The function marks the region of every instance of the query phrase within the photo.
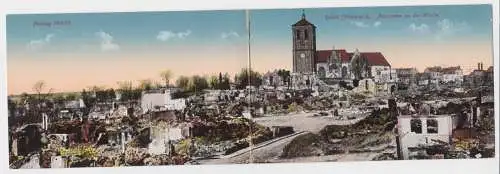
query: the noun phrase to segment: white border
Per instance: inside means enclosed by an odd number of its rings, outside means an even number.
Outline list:
[[[237,1],[231,0],[180,0],[176,1],[170,0],[146,0],[134,1],[112,0],[82,0],[78,1],[72,0],[10,0],[6,2],[2,0],[0,23],[0,109],[0,127],[4,129],[0,135],[0,173],[64,173],[71,172],[82,173],[86,172],[99,173],[174,173],[178,172],[187,173],[310,173],[368,173],[372,174],[381,173],[387,174],[392,173],[451,173],[455,174],[464,173],[499,173],[498,147],[499,115],[499,59],[499,0],[442,0],[438,2],[434,0],[423,0],[408,2],[401,2],[397,0],[387,1],[379,0],[343,0],[343,2],[332,2],[317,0],[294,0],[280,1],[258,0],[241,0]],[[448,160],[414,161],[354,162],[319,163],[296,164],[298,163],[278,164],[220,165],[186,166],[140,167],[112,168],[60,169],[36,170],[9,170],[8,163],[7,133],[6,129],[7,125],[6,80],[6,59],[5,14],[44,13],[108,12],[151,11],[205,10],[242,9],[263,9],[319,7],[388,6],[419,5],[444,5],[447,4],[493,4],[494,27],[493,31],[495,79],[495,107],[496,129],[496,159],[468,160]]]

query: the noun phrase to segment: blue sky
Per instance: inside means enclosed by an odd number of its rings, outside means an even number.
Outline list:
[[[427,42],[439,39],[442,34],[441,41],[451,41],[477,39],[486,39],[491,40],[492,32],[490,18],[491,20],[492,10],[490,5],[477,5],[461,6],[456,5],[452,6],[423,6],[401,7],[369,7],[335,8],[305,9],[306,19],[317,26],[317,32],[319,47],[323,47],[322,43],[340,44],[344,42],[362,42],[368,40],[374,39],[378,42],[382,42],[404,40],[423,41]],[[293,9],[285,9],[283,10],[258,10],[252,11],[252,19],[254,38],[255,42],[273,42],[278,43],[291,42],[291,29],[290,25],[299,20],[303,10]],[[401,15],[408,14],[413,16],[409,18],[401,18],[397,17],[387,18],[378,18],[379,14],[388,15],[398,14]],[[413,14],[427,14],[436,14],[438,16],[414,17]],[[347,16],[368,16],[371,18],[355,19]],[[338,16],[338,19],[334,19],[333,16]],[[427,34],[424,38],[422,34]]]
[[[240,10],[229,11],[142,12],[118,13],[31,14],[7,16],[7,47],[8,85],[9,93],[18,93],[31,90],[32,84],[39,80],[43,80],[58,91],[74,91],[93,85],[114,86],[116,81],[129,80],[136,81],[148,78],[159,80],[158,73],[166,68],[174,71],[174,79],[181,75],[207,75],[223,72],[233,74],[248,66],[245,15],[245,11]],[[420,70],[434,65],[472,67],[483,61],[485,66],[493,65],[492,44],[491,5],[481,5],[453,6],[442,6],[382,7],[324,8],[305,9],[306,19],[317,26],[317,49],[328,49],[335,48],[351,51],[358,49],[363,52],[381,52],[393,67],[415,67]],[[252,54],[252,67],[261,72],[282,68],[291,69],[292,59],[292,36],[291,25],[299,20],[303,9],[270,9],[268,10],[251,10]],[[378,14],[389,15],[411,15],[408,17],[377,18]],[[60,20],[66,25],[43,26]],[[437,16],[413,17],[414,14],[428,14]],[[369,16],[369,19],[352,19],[353,16]],[[340,19],[333,19],[336,15]]]
[[[245,30],[244,11],[188,11],[186,12],[161,12],[80,14],[8,15],[7,20],[7,30],[8,50],[14,52],[26,52],[25,48],[32,42],[40,45],[46,42],[51,42],[50,46],[45,46],[44,52],[75,52],[90,53],[99,50],[94,47],[101,46],[111,49],[119,47],[122,52],[153,49],[166,44],[157,37],[164,30],[163,41],[170,40],[175,46],[202,45],[232,43],[220,38],[225,32],[228,37],[244,34]],[[318,48],[329,47],[334,44],[349,43],[356,43],[369,41],[382,42],[398,41],[411,42],[422,42],[439,41],[452,42],[462,40],[472,40],[491,39],[491,5],[471,5],[469,6],[425,6],[403,7],[369,7],[305,9],[307,19],[317,26]],[[257,45],[274,44],[284,44],[289,45],[291,41],[290,26],[300,18],[301,10],[297,9],[292,9],[274,10],[251,10],[253,43]],[[424,13],[440,15],[435,17],[388,18],[382,19],[376,18],[380,14],[424,14]],[[34,25],[35,22],[52,22],[57,20],[70,21],[71,25],[66,25],[47,27]],[[333,15],[343,17],[343,15],[368,15],[371,19],[332,19]],[[111,42],[105,39],[112,37]],[[242,42],[245,37],[239,37]],[[108,45],[98,45],[108,43]]]
[[[54,52],[58,53],[67,52],[73,53],[76,51],[83,53],[92,53],[99,50],[95,48],[101,46],[110,50],[118,49],[122,52],[143,50],[148,51],[162,45],[189,46],[193,47],[203,45],[231,43],[227,39],[233,39],[245,32],[245,13],[242,11],[204,11],[188,12],[161,12],[127,13],[63,14],[21,15],[9,15],[7,18],[7,36],[9,51],[20,52],[24,52],[27,44],[34,41],[41,44],[49,42],[51,44],[44,44],[43,52]],[[52,22],[54,21],[70,21],[69,25],[53,25],[49,27],[37,24],[36,23]]]
[[[445,6],[416,6],[329,8],[304,9],[307,20],[317,26],[317,49],[344,49],[351,51],[358,49],[363,52],[381,52],[393,67],[405,67],[412,66],[422,70],[429,66],[458,66],[467,67],[466,73],[477,62],[484,62],[485,66],[493,65],[492,50],[492,5],[447,5]],[[260,71],[265,71],[276,68],[291,68],[292,60],[292,36],[291,25],[301,19],[302,9],[285,9],[279,10],[253,10],[251,15],[252,27],[252,50],[254,67]],[[363,16],[363,18],[353,18],[353,16]],[[378,18],[381,14],[384,18]]]
[[[47,14],[11,15],[7,16],[7,47],[8,85],[9,93],[21,93],[25,91],[31,91],[31,87],[36,81],[43,80],[57,91],[72,91],[95,85],[113,87],[117,81],[131,81],[135,82],[145,79],[160,80],[158,73],[168,68],[174,72],[173,80],[182,75],[209,75],[221,72],[235,73],[247,66],[247,48],[244,34],[246,30],[245,19],[245,11],[207,11],[163,12],[68,14]],[[54,21],[62,21],[63,25],[54,25]],[[50,27],[43,25],[45,23],[53,23]]]

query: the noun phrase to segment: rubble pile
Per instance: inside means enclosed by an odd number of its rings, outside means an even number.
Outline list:
[[[233,153],[239,150],[249,147],[249,142],[245,140],[241,140],[234,142],[231,147],[228,148],[224,153],[224,155],[228,155]]]
[[[334,107],[334,102],[332,97],[322,97],[322,98],[306,100],[305,102],[305,106],[304,107],[308,109],[306,110],[322,110],[322,111],[330,109]]]
[[[10,161],[14,166],[35,154],[39,156],[41,167],[80,167],[99,166],[103,167],[126,166],[190,164],[194,161],[210,160],[226,155],[230,161],[236,151],[244,153],[249,145],[257,145],[260,149],[256,154],[258,162],[274,161],[269,157],[283,150],[280,157],[289,160],[299,157],[357,155],[369,154],[369,160],[418,159],[442,159],[494,157],[494,119],[493,86],[471,87],[442,83],[437,79],[435,84],[401,84],[390,73],[391,78],[386,80],[358,74],[359,77],[339,77],[323,80],[313,75],[293,75],[287,83],[259,86],[247,86],[243,84],[230,84],[223,88],[215,86],[217,78],[209,85],[200,83],[203,87],[190,90],[168,86],[155,92],[145,90],[142,96],[135,99],[119,100],[114,97],[100,99],[85,107],[65,108],[64,104],[58,104],[57,109],[43,107],[43,115],[27,109],[20,117],[9,118],[9,125],[15,125],[9,132]],[[396,158],[396,146],[401,149]],[[272,155],[257,155],[267,152]],[[92,97],[86,96],[86,103]]]
[[[379,155],[378,155],[371,160],[373,161],[377,161],[392,160],[396,160],[397,158],[394,153],[383,153]]]
[[[143,161],[144,165],[152,166],[163,165],[182,165],[189,161],[189,158],[185,156],[178,156],[170,157],[166,155],[158,155],[156,156],[146,157]]]
[[[128,147],[125,152],[125,162],[130,165],[133,166],[139,166],[144,164],[143,160],[147,157],[146,154],[147,153],[145,149],[141,149],[137,148]]]
[[[396,123],[395,118],[388,115],[388,109],[374,110],[368,117],[352,125],[327,125],[317,134],[310,133],[296,138],[290,143],[286,147],[283,152],[282,158],[302,157],[306,156],[327,155],[341,154],[346,152],[353,153],[376,152],[381,152],[388,148],[395,148],[390,145],[393,141],[395,136],[392,131]],[[380,159],[389,158],[390,154],[383,157],[379,157]]]
[[[306,156],[319,156],[324,154],[324,150],[326,147],[325,143],[321,140],[321,137],[315,134],[311,133],[306,133],[308,134],[301,135],[297,137],[293,140],[289,144],[285,146],[281,155],[281,158],[308,157]]]
[[[248,136],[249,132],[249,125],[245,122],[233,122],[221,121],[219,122],[212,122],[209,124],[195,124],[195,125],[192,131],[193,132],[193,136],[198,137],[204,137],[209,142],[216,142],[229,140],[240,139]]]
[[[185,141],[178,144],[187,143],[194,143],[195,149],[192,153],[196,156],[201,157],[206,157],[214,155],[220,153],[229,154],[250,146],[248,145],[251,140],[253,144],[261,143],[269,140],[273,138],[273,134],[269,128],[253,123],[248,120],[242,118],[238,120],[243,120],[243,122],[236,123],[232,123],[234,127],[219,129],[227,132],[223,132],[212,129],[208,129],[203,135],[198,136],[192,141]],[[250,127],[247,123],[251,123],[252,129],[252,134],[250,139]],[[231,130],[229,132],[226,130]]]
[[[329,125],[322,129],[320,133],[325,140],[340,139],[346,138],[352,136],[357,136],[365,134],[365,136],[368,132],[375,133],[382,133],[388,131],[392,131],[396,123],[395,118],[388,115],[388,109],[383,109],[381,110],[375,110],[366,118],[352,125]]]
[[[273,133],[269,128],[254,124],[254,125],[251,142],[254,144],[258,144],[269,140],[273,138]]]
[[[95,162],[97,166],[102,167],[130,166],[142,166],[147,165],[151,166],[160,165],[182,165],[190,159],[184,155],[169,155],[165,154],[161,155],[151,155],[147,153],[145,149],[129,148],[125,154],[116,154],[109,156],[100,156]]]

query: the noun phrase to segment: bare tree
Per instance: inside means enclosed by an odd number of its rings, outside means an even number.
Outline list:
[[[40,95],[41,93],[44,89],[46,85],[45,81],[41,80],[39,81],[38,81],[34,84],[32,90],[33,88],[33,90],[36,94]]]
[[[168,87],[170,83],[170,79],[172,78],[173,74],[170,70],[167,69],[167,70],[162,71],[160,74],[160,75],[162,79],[165,83],[166,87]]]
[[[217,76],[213,75],[214,76],[210,76],[209,80],[208,78],[210,88],[213,89],[219,89],[220,82],[222,78],[223,77],[220,77],[220,80]],[[221,76],[223,75],[219,75]]]
[[[157,81],[154,81],[154,86],[153,84],[154,89],[160,89],[162,85],[162,83]]]
[[[151,79],[143,79],[145,80],[140,80],[139,83],[139,88],[142,90],[151,90],[153,87],[153,83]]]
[[[119,92],[120,90],[122,100],[125,101],[129,101],[133,98],[133,94],[134,90],[133,89],[133,85],[131,81],[119,81],[118,83],[117,81],[118,87]]]
[[[185,76],[182,76],[178,77],[178,78],[176,82],[176,86],[179,88],[181,88],[185,90],[188,90],[190,79],[190,78]]]
[[[54,88],[50,88],[44,95],[44,92],[42,91],[44,91],[46,87],[46,83],[42,80],[41,80],[37,82],[36,82],[33,87],[34,92],[38,95],[39,100],[45,99],[46,97],[47,96],[52,93],[53,89]]]
[[[54,89],[50,88],[46,93],[47,94],[43,94],[44,89],[45,91],[46,85],[45,81],[41,80],[39,81],[38,81],[34,84],[32,90],[36,93],[37,97],[37,103],[36,101],[37,109],[40,111],[42,108],[42,103],[46,98],[52,91]]]
[[[132,90],[133,88],[132,82],[130,81],[119,81],[118,83],[117,81],[118,87],[118,89],[123,91]]]

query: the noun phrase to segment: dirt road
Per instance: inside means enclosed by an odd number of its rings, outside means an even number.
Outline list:
[[[304,134],[308,132],[298,132],[293,134],[268,141],[255,145],[250,152],[250,148],[246,148],[226,156],[222,156],[218,159],[213,159],[199,160],[198,162],[201,164],[233,164],[250,163],[250,153],[252,157],[253,157],[252,162],[262,162],[268,159],[278,159],[282,152],[284,147],[292,141],[296,137]]]
[[[295,131],[306,131],[314,133],[317,133],[327,125],[348,125],[353,124],[365,118],[369,114],[353,115],[356,119],[348,120],[340,120],[336,119],[332,116],[314,116],[314,113],[302,113],[298,114],[292,114],[280,116],[269,116],[254,118],[253,120],[259,124],[269,127],[274,126],[293,126]]]

